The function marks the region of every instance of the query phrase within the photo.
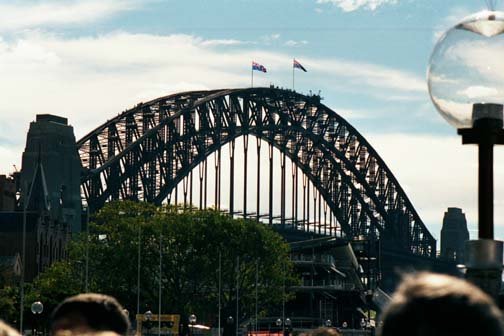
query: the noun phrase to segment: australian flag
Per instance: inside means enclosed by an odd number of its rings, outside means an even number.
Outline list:
[[[266,68],[262,65],[258,63],[254,62],[252,62],[252,70],[255,70],[260,71],[265,73],[267,72]]]
[[[293,61],[293,67],[296,68],[297,68],[305,72],[307,72],[307,71],[295,58]]]

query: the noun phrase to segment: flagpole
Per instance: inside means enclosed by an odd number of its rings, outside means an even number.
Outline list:
[[[293,59],[292,72],[292,88],[294,92],[295,90],[295,76],[294,61]]]
[[[251,68],[251,86],[253,89],[253,65]]]
[[[218,282],[218,334],[219,336],[223,335],[221,333],[221,276],[222,272],[221,267],[221,252],[219,249],[219,263]]]

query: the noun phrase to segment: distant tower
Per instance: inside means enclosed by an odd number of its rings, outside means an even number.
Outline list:
[[[464,264],[464,248],[465,242],[469,240],[469,235],[467,227],[467,223],[465,215],[460,208],[448,208],[447,212],[444,213],[443,224],[441,232],[441,257],[446,259],[455,260],[457,263]]]
[[[81,231],[81,209],[80,182],[81,164],[76,145],[73,127],[68,125],[66,118],[46,114],[36,116],[36,121],[30,123],[25,150],[22,157],[22,165],[21,178],[22,202],[24,202],[23,195],[27,195],[33,183],[33,188],[29,202],[28,209],[34,211],[42,211],[48,214],[53,226],[64,231],[75,233]]]

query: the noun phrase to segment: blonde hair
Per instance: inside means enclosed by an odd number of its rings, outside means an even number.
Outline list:
[[[0,320],[0,336],[20,336],[20,335],[17,330],[16,330],[4,322],[5,321]]]

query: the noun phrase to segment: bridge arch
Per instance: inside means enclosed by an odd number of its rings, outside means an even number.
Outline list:
[[[372,238],[390,235],[403,247],[418,255],[435,256],[435,241],[427,229],[396,179],[385,163],[361,134],[339,115],[321,103],[319,96],[306,96],[292,91],[270,88],[251,88],[177,93],[140,104],[99,126],[77,142],[84,171],[81,182],[83,194],[92,209],[99,209],[107,200],[118,199],[143,200],[159,204],[169,196],[173,188],[210,155],[235,139],[252,135],[265,141],[295,163],[321,194],[347,237],[353,238],[361,235]],[[299,229],[311,230],[308,226]]]

